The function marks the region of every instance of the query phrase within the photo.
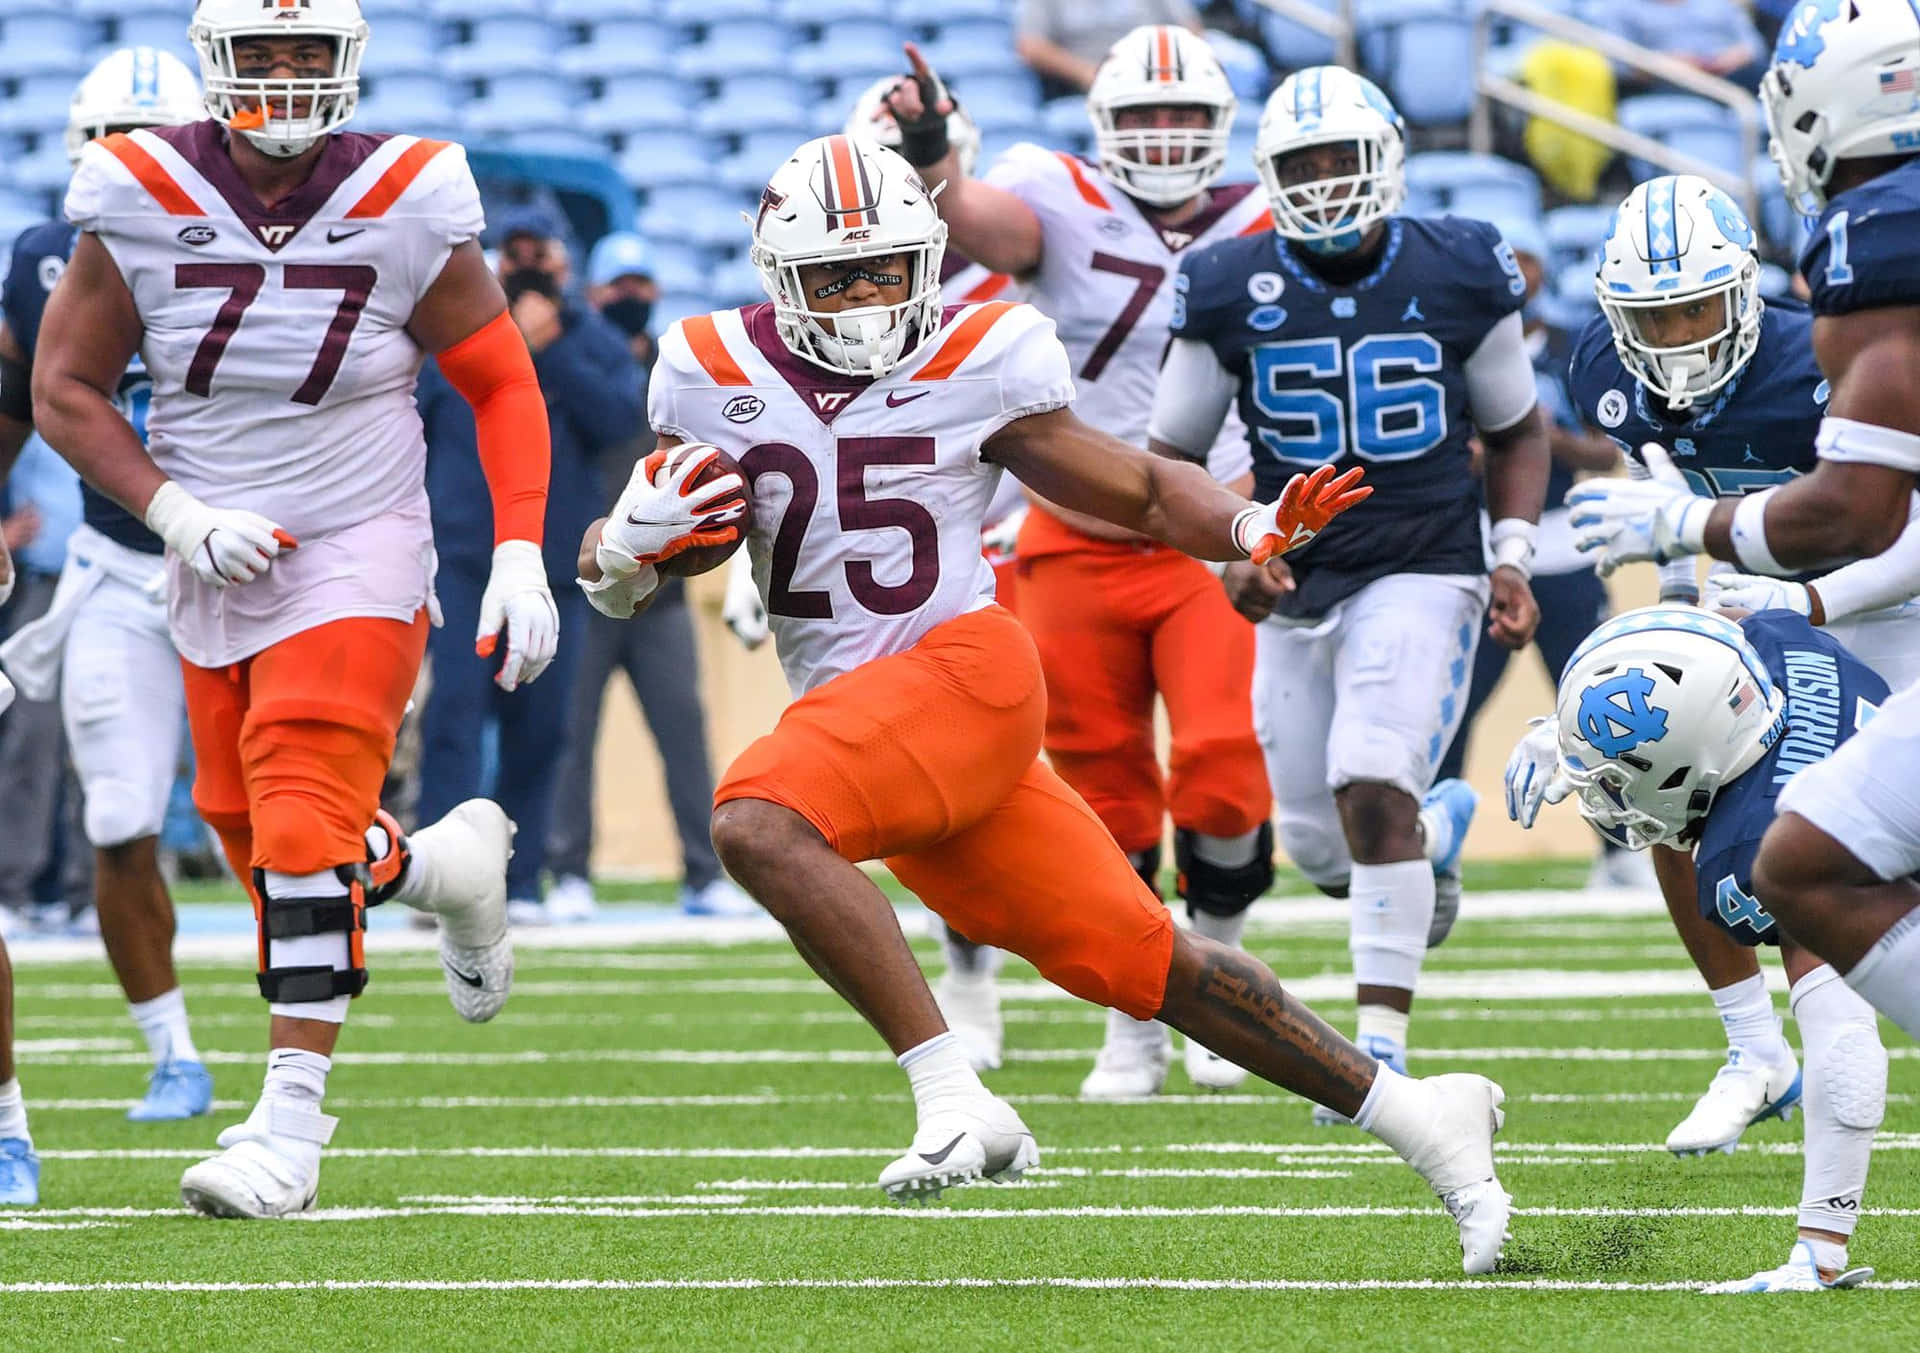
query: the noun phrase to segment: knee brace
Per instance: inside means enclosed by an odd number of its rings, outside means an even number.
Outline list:
[[[1127,853],[1128,862],[1149,889],[1156,897],[1160,896],[1159,873],[1162,857],[1162,846],[1156,843],[1146,849]]]
[[[1176,891],[1187,904],[1189,912],[1228,917],[1242,913],[1271,887],[1275,873],[1273,863],[1273,831],[1270,823],[1262,822],[1256,832],[1252,859],[1238,866],[1223,866],[1206,860],[1196,848],[1199,834],[1186,829],[1176,829],[1174,840],[1177,876]]]
[[[1805,1173],[1799,1225],[1850,1235],[1857,1219],[1869,1165],[1874,1132],[1884,1117],[1889,1057],[1879,1038],[1874,1010],[1824,965],[1795,983],[1790,1004],[1804,1044]]]
[[[329,872],[339,891],[326,895],[286,896],[288,877],[256,868],[252,875],[259,903],[260,971],[257,979],[261,993],[268,1001],[281,1004],[311,1003],[358,995],[368,980],[363,951],[364,915],[367,893],[367,872],[363,865],[341,865]],[[297,884],[316,893],[328,885],[328,872],[297,879]]]

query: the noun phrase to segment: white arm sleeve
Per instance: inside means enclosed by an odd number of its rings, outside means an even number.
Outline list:
[[[1829,415],[1822,422],[1816,438],[1816,451],[1820,459],[1873,464],[1920,475],[1920,436],[1885,427]]]
[[[1678,601],[1697,605],[1700,595],[1697,556],[1685,554],[1658,565],[1659,587],[1659,601],[1664,602]],[[1651,478],[1650,471],[1633,455],[1624,455],[1629,478],[1643,481]]]
[[[1847,565],[1814,581],[1828,622],[1899,603],[1920,593],[1920,494],[1911,499],[1908,525],[1892,546],[1882,554]]]
[[[1205,463],[1231,408],[1238,388],[1237,378],[1222,365],[1211,346],[1196,339],[1176,338],[1172,344],[1160,374],[1149,424],[1149,437],[1175,447],[1188,459]]]
[[[1531,412],[1538,400],[1537,382],[1527,349],[1520,312],[1512,312],[1501,319],[1489,330],[1464,366],[1469,405],[1475,426],[1483,432],[1499,432],[1516,425]]]

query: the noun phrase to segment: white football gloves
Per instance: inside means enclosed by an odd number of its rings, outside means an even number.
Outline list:
[[[0,713],[4,713],[13,702],[15,697],[15,688],[4,672],[0,670]]]
[[[745,648],[750,651],[757,649],[769,636],[768,616],[751,570],[750,561],[744,551],[730,559],[721,614],[724,623]]]
[[[1560,771],[1557,741],[1557,720],[1552,716],[1541,716],[1530,721],[1529,730],[1515,746],[1505,769],[1505,800],[1509,817],[1527,829],[1532,826],[1542,805],[1561,802],[1572,792],[1573,786]]]
[[[1663,563],[1679,557],[1703,552],[1706,523],[1714,503],[1694,493],[1661,445],[1649,442],[1640,449],[1649,476],[1644,479],[1611,478],[1586,480],[1569,492],[1566,499],[1577,547],[1583,552],[1602,551],[1597,571],[1605,578],[1623,563],[1645,560]]]
[[[145,522],[198,578],[219,590],[261,577],[281,551],[294,549],[297,542],[273,522],[257,513],[240,509],[215,508],[204,503],[169,479],[155,492],[145,512]]]
[[[501,631],[506,633],[506,653],[494,681],[502,690],[510,692],[536,679],[554,659],[559,636],[557,609],[549,589],[541,547],[527,540],[508,540],[495,546],[488,583],[482,595],[475,651],[481,657],[492,657]]]
[[[746,514],[746,485],[738,473],[729,473],[697,485],[692,482],[720,453],[716,447],[701,443],[686,443],[654,452],[639,462],[604,524],[595,556],[603,571],[629,577],[639,564],[657,564],[695,546],[725,545],[737,540]]]
[[[1784,608],[1806,617],[1811,614],[1811,599],[1806,585],[1785,579],[1732,572],[1709,573],[1706,580],[1705,605],[1710,609],[1726,608],[1753,611]]]

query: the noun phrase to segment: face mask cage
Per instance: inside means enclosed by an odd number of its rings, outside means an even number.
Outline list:
[[[1134,197],[1155,206],[1172,206],[1187,201],[1211,185],[1225,169],[1233,111],[1232,105],[1215,106],[1159,100],[1097,106],[1093,113],[1102,170]],[[1161,107],[1199,108],[1211,114],[1210,125],[1203,127],[1118,127],[1118,117],[1129,110]]]
[[[1672,825],[1629,802],[1627,796],[1633,782],[1627,770],[1610,761],[1588,770],[1562,757],[1562,771],[1574,786],[1580,815],[1612,842],[1630,850],[1642,850],[1672,840],[1683,832],[1687,824]]]
[[[1275,233],[1323,252],[1347,252],[1359,245],[1369,227],[1398,210],[1404,195],[1404,184],[1398,164],[1394,163],[1385,136],[1347,138],[1292,147],[1261,159],[1257,167],[1271,203]],[[1360,166],[1357,172],[1284,185],[1279,163],[1292,154],[1324,144],[1352,144],[1356,149]]]
[[[762,243],[755,246],[752,257],[775,310],[776,327],[790,350],[811,363],[841,374],[879,378],[901,364],[937,331],[943,306],[938,277],[946,239],[946,224],[940,221],[931,237],[917,242],[863,244],[856,248],[829,249],[779,256]],[[802,286],[802,269],[818,263],[842,263],[891,255],[906,256],[908,295],[900,302],[830,311],[813,308],[816,298]],[[868,276],[887,273],[889,269],[873,268]]]
[[[1743,369],[1758,343],[1757,264],[1750,257],[1725,284],[1689,294],[1642,294],[1630,296],[1608,290],[1604,281],[1596,281],[1596,295],[1612,330],[1618,355],[1637,380],[1674,410],[1684,410],[1723,388]],[[1650,312],[1716,295],[1722,303],[1721,323],[1708,336],[1677,345],[1661,346],[1648,335],[1646,322]]]
[[[326,77],[240,78],[235,45],[250,39],[289,37],[286,29],[247,30],[215,34],[199,29],[193,36],[202,61],[206,103],[210,116],[243,135],[265,153],[285,157],[299,154],[352,117],[358,99],[358,71],[365,42],[365,25],[355,32],[305,30],[304,36],[322,37],[333,44],[332,73]]]

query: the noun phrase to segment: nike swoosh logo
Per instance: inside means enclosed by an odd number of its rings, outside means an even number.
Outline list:
[[[470,987],[477,989],[484,987],[484,978],[479,974],[469,974],[448,963],[442,963],[447,972],[451,974]]]
[[[886,403],[889,408],[896,408],[924,397],[932,392],[925,390],[902,395],[897,392],[889,392],[886,397]]]
[[[326,239],[329,244],[339,243],[365,232],[366,227],[342,231],[336,231],[330,228],[327,232]]]
[[[964,1139],[965,1133],[955,1136],[946,1146],[936,1153],[920,1153],[922,1159],[932,1165],[939,1165],[944,1163],[953,1151]]]

